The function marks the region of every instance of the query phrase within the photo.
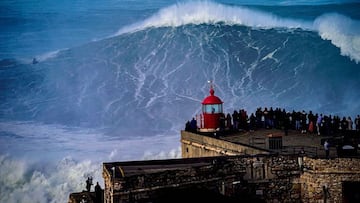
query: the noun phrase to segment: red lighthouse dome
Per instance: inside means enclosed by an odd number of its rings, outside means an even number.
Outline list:
[[[220,98],[214,95],[214,91],[215,92],[213,88],[214,87],[211,87],[209,93],[210,91],[210,96],[206,97],[203,101],[202,103],[204,106],[204,104],[208,105],[215,104],[221,104],[223,103]]]
[[[222,100],[218,97],[214,95],[215,91],[214,91],[212,83],[210,81],[210,95],[203,100],[202,104],[203,124],[201,128],[200,127],[200,131],[207,132],[213,132],[218,130],[220,126],[220,119],[223,114],[223,104]]]

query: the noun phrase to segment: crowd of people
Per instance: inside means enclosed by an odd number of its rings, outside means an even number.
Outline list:
[[[232,113],[222,114],[219,121],[220,130],[247,131],[253,131],[259,129],[283,129],[286,136],[289,130],[295,130],[305,134],[314,134],[328,136],[349,130],[353,130],[360,131],[360,114],[353,120],[350,116],[344,117],[314,113],[311,111],[308,112],[304,111],[286,111],[285,109],[268,107],[263,108],[259,107],[256,112],[249,115],[245,109],[235,110]],[[192,120],[187,122],[185,130],[192,131],[199,127],[197,125],[198,121],[193,117]]]

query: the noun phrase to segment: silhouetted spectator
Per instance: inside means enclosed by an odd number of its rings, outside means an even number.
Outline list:
[[[88,177],[88,179],[86,181],[86,189],[89,193],[91,189],[91,185],[93,185],[92,181],[92,177]]]
[[[230,113],[228,113],[226,117],[226,127],[229,129],[233,128],[232,127],[231,119],[232,120]]]
[[[306,120],[307,116],[307,115],[305,111],[303,110],[301,114],[300,113],[300,118],[301,132],[302,134],[306,134],[307,132],[307,127],[306,123],[307,119]]]
[[[346,118],[344,116],[343,119],[341,121],[341,128],[342,132],[345,132],[347,130],[348,126],[348,122]]]
[[[358,116],[355,118],[355,123],[356,131],[359,131],[360,129],[360,115],[356,115]]]
[[[197,122],[194,117],[193,117],[190,123],[190,128],[192,132],[195,132],[197,129]]]
[[[233,128],[234,130],[238,130],[239,120],[239,115],[237,111],[235,109],[232,115],[233,123]]]
[[[352,125],[353,127],[353,122],[350,116],[349,115],[347,119],[348,124],[348,128],[346,129],[351,130],[353,129]]]
[[[288,115],[286,117],[285,115],[284,124],[283,122],[284,128],[284,132],[286,137],[288,135],[288,131],[290,127],[290,119]]]
[[[317,132],[319,136],[320,134],[322,120],[323,118],[321,113],[317,118],[316,126],[317,128]]]
[[[256,118],[254,114],[252,113],[250,116],[249,130],[252,131],[254,131],[256,128]]]
[[[97,184],[95,186],[95,195],[96,203],[101,203],[102,201],[102,191],[101,187],[97,181]]]
[[[188,120],[185,125],[185,131],[191,131],[191,128],[190,121]]]
[[[225,130],[225,116],[222,112],[219,119],[220,129],[221,131]]]

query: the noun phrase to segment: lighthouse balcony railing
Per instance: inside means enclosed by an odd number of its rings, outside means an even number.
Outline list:
[[[204,128],[204,119],[202,114],[197,114],[196,117],[197,122],[198,126],[196,127],[200,128]]]

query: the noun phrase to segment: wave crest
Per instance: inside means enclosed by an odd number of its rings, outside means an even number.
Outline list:
[[[296,19],[283,18],[272,14],[240,6],[230,6],[208,1],[198,1],[196,2],[179,3],[162,9],[152,16],[140,22],[121,28],[114,36],[134,32],[154,27],[176,27],[189,24],[208,24],[223,23],[231,25],[242,25],[255,28],[267,29],[278,28],[283,28],[290,29],[299,28],[305,30],[317,31],[323,40],[330,40],[332,44],[341,49],[341,55],[351,57],[349,58],[357,63],[360,61],[360,22],[339,14],[325,14],[317,18],[312,22]]]
[[[199,1],[195,2],[179,3],[162,9],[157,13],[145,20],[144,21],[127,26],[119,30],[116,35],[127,33],[154,27],[175,27],[190,24],[206,24],[223,23],[233,25],[242,25],[260,28],[275,28],[279,27],[290,28],[296,28],[311,29],[312,27],[311,23],[299,20],[285,19],[272,14],[240,6],[230,6],[212,2],[210,1]]]
[[[358,64],[360,61],[360,22],[343,15],[335,13],[325,14],[317,18],[314,22],[314,26],[318,31],[322,39],[326,40],[330,40],[336,47],[340,48],[341,55],[348,56]]]

